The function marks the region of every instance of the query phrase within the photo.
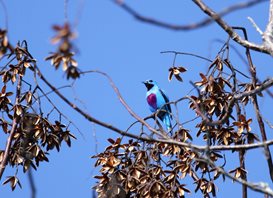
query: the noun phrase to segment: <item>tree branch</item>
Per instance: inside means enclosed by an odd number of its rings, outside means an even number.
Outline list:
[[[260,113],[260,110],[256,94],[255,94],[253,95],[252,95],[254,110],[255,108],[255,112],[260,130],[263,142],[267,140],[267,137],[263,120]],[[250,51],[247,47],[246,49],[246,55],[248,60],[249,68],[252,78],[252,83],[254,88],[256,87],[257,83],[256,71],[256,67],[253,64],[252,59],[250,53]],[[267,162],[271,179],[273,182],[273,165],[271,153],[269,148],[266,144],[264,148],[265,155]],[[247,39],[246,29],[242,29],[245,36],[245,39]]]
[[[7,140],[5,149],[3,159],[1,162],[0,167],[0,181],[2,177],[6,167],[8,161],[10,150],[12,144],[13,138],[15,134],[19,117],[14,113],[13,121],[12,122],[12,126],[10,132],[10,134]],[[22,76],[18,75],[17,82],[16,95],[15,102],[14,106],[18,105],[19,103],[21,91],[22,80]]]
[[[272,55],[273,57],[273,22],[272,18],[273,6],[273,0],[270,0],[270,11],[269,22],[267,26],[266,30],[263,34],[263,39],[264,43],[260,45],[249,41],[244,39],[238,34],[234,31],[233,27],[228,25],[222,18],[224,16],[234,11],[241,9],[250,7],[259,3],[265,2],[269,0],[252,0],[232,5],[226,8],[218,13],[215,12],[200,0],[192,0],[201,10],[210,17],[199,22],[191,24],[185,25],[178,25],[172,24],[148,17],[142,15],[128,5],[124,1],[116,0],[111,1],[118,5],[124,10],[131,15],[136,19],[142,22],[151,24],[157,26],[173,30],[183,30],[183,31],[196,29],[208,25],[214,21],[224,30],[225,30],[232,39],[239,44],[243,46],[252,50]]]
[[[244,39],[237,34],[234,30],[233,27],[230,26],[216,13],[200,0],[192,0],[201,10],[213,19],[214,19],[217,24],[224,30],[226,31],[231,38],[233,40],[244,47],[252,50],[261,52],[272,55],[271,50],[265,45],[258,45],[254,43],[247,41],[249,40]]]
[[[214,19],[209,17],[195,23],[183,25],[179,25],[171,24],[166,22],[160,21],[156,19],[145,16],[142,15],[135,10],[131,7],[122,1],[118,0],[113,0],[111,1],[118,5],[124,10],[131,15],[136,19],[142,22],[154,25],[160,27],[168,29],[180,31],[184,31],[191,30],[203,27],[210,24],[214,21]],[[269,1],[267,0],[249,0],[251,1],[242,2],[232,5],[231,6],[224,9],[217,14],[218,16],[222,17],[230,13],[241,9],[250,7],[262,2]]]
[[[36,190],[37,192],[36,188],[35,183],[32,172],[33,170],[31,167],[28,172],[28,177],[30,185],[31,193],[31,198],[36,198]]]

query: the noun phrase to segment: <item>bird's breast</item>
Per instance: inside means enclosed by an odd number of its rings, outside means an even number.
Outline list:
[[[157,105],[156,94],[152,93],[147,96],[147,101],[151,108],[152,107],[155,111],[157,109]]]

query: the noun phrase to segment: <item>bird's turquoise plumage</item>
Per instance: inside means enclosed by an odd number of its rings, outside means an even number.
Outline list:
[[[155,81],[151,80],[148,80],[144,82],[144,83],[147,89],[146,98],[148,104],[150,109],[152,112],[156,112],[158,110],[163,110],[158,112],[157,117],[164,123],[168,130],[169,132],[172,128],[171,121],[172,118],[171,113],[171,108],[169,103],[169,99],[162,89],[160,89]]]

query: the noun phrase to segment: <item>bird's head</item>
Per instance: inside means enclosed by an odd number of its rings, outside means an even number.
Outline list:
[[[143,82],[146,87],[148,91],[155,86],[157,86],[157,83],[155,81],[151,80],[147,80]]]

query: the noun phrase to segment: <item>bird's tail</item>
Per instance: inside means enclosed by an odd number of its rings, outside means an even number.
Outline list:
[[[165,125],[169,133],[172,129],[172,127],[170,115],[169,115],[167,112],[163,118],[163,122]]]

